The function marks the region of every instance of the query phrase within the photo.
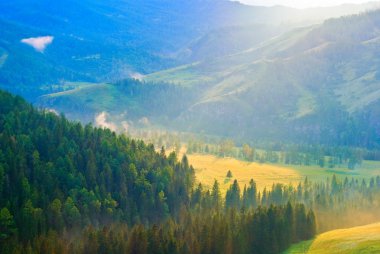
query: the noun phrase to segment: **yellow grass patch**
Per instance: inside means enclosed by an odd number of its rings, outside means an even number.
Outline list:
[[[237,179],[242,189],[245,184],[248,185],[250,180],[254,179],[259,190],[263,190],[265,187],[270,188],[273,183],[280,183],[284,184],[297,183],[304,178],[298,173],[298,172],[290,168],[273,165],[255,163],[242,161],[232,158],[220,158],[210,155],[191,154],[187,156],[191,165],[195,168],[195,170],[197,181],[202,183],[206,188],[210,188],[213,184],[215,179],[219,181],[222,192],[225,193],[226,189],[232,184],[233,180]],[[233,176],[229,181],[226,177],[228,170],[231,170]]]
[[[324,233],[320,235],[314,240],[303,243],[293,247],[285,253],[289,254],[292,253],[321,254],[329,253],[330,254],[345,254],[368,253],[380,253],[380,223],[377,223],[364,226],[335,230]]]

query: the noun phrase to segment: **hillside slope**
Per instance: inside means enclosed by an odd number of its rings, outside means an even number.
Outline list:
[[[176,120],[188,129],[232,136],[280,138],[286,134],[294,140],[300,138],[313,142],[352,143],[359,145],[368,145],[359,140],[344,140],[365,131],[375,140],[376,133],[380,133],[380,127],[378,122],[380,99],[380,61],[379,56],[380,44],[380,11],[330,20],[321,25],[298,29],[278,37],[250,50],[208,61],[204,61],[147,76],[146,80],[153,81],[165,80],[187,87],[203,87],[207,88],[198,101]],[[348,129],[353,130],[367,127],[372,127],[356,133],[345,133]],[[183,119],[192,119],[192,124],[185,124]],[[360,136],[361,140],[370,140],[369,136]],[[367,126],[359,126],[364,122]]]
[[[158,96],[153,93],[142,95],[120,92],[112,97],[110,92],[102,99],[96,89],[87,90],[79,89],[61,94],[51,94],[40,98],[39,105],[74,115],[76,119],[91,121],[95,115],[105,111],[118,115],[126,111],[137,119],[147,117],[152,123],[172,129],[229,137],[239,140],[271,140],[291,142],[321,143],[329,145],[349,145],[373,148],[379,147],[380,125],[378,120],[380,116],[380,39],[380,11],[330,20],[322,24],[297,29],[258,44],[250,49],[222,57],[209,59],[167,70],[154,73],[145,77],[140,92],[152,89],[165,91]],[[147,105],[147,101],[161,105],[157,111]],[[155,86],[151,84],[162,84],[168,82],[172,84]],[[144,99],[136,101],[136,96]],[[76,105],[77,111],[70,106]],[[107,105],[103,107],[105,101]]]
[[[120,222],[133,224],[141,222],[148,223],[157,223],[178,212],[180,207],[188,202],[190,190],[194,176],[193,170],[186,160],[184,164],[177,161],[175,154],[168,155],[156,153],[153,145],[119,136],[107,129],[98,128],[73,122],[49,112],[36,110],[21,98],[13,96],[0,90],[0,211],[1,244],[10,236],[17,235],[20,241],[31,241],[33,237],[44,234],[51,230],[56,230],[59,234],[63,229],[80,228],[90,225],[97,226]],[[14,222],[10,224],[4,224],[4,211],[6,211]],[[8,253],[5,248],[1,253]]]
[[[16,0],[0,3],[0,25],[3,32],[0,36],[0,49],[8,56],[2,60],[0,66],[0,86],[21,93],[31,99],[37,97],[31,91],[35,92],[42,86],[57,84],[63,81],[115,81],[120,79],[160,70],[186,62],[187,58],[196,59],[198,54],[191,51],[196,48],[187,49],[188,45],[210,32],[224,27],[235,26],[248,26],[253,23],[270,20],[273,11],[269,8],[251,7],[228,1],[166,1],[151,0],[147,1],[124,1],[116,0],[101,2],[92,0],[55,2],[47,1]],[[22,39],[39,37],[48,35],[54,37],[53,42],[41,53],[22,43]],[[42,94],[49,92],[47,89],[38,92]],[[260,40],[261,35],[257,33],[255,39]],[[20,72],[24,73],[23,78],[18,77]]]
[[[325,253],[336,254],[373,253],[380,253],[380,223],[377,223],[364,226],[330,231],[317,236],[315,240],[305,242],[295,245],[285,252],[283,254],[294,254],[298,253],[311,254],[321,254]]]
[[[135,77],[190,62],[236,52],[256,44],[290,29],[295,25],[319,22],[325,18],[350,13],[356,13],[376,5],[369,4],[347,7],[328,8],[322,12],[312,10],[308,12],[282,7],[269,8],[248,6],[225,0],[188,0],[184,1],[154,0],[143,1],[121,0],[101,1],[89,0],[79,1],[69,0],[62,2],[22,0],[0,2],[0,25],[2,33],[0,35],[0,87],[26,96],[29,100],[33,100],[39,95],[60,90],[60,85],[66,81],[113,82],[124,78]],[[41,37],[42,36],[53,36],[53,42],[42,52],[38,52],[20,41],[24,39]],[[266,24],[265,29],[253,24]],[[228,34],[231,40],[223,40]]]

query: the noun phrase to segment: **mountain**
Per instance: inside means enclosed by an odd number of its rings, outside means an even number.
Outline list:
[[[166,118],[171,120],[169,125],[158,121],[156,123],[180,130],[245,139],[283,140],[293,142],[323,143],[333,145],[350,145],[372,147],[379,146],[380,125],[378,121],[380,100],[379,89],[379,65],[380,11],[376,11],[363,14],[329,20],[320,25],[298,28],[260,44],[250,49],[222,57],[209,59],[151,74],[146,76],[144,85],[149,87],[150,83],[168,82],[178,90],[182,89],[188,91],[189,97],[182,100],[185,108],[179,107],[177,113],[170,116],[163,111],[153,116],[141,114],[138,117]],[[40,100],[40,104],[61,111],[70,112],[64,108],[71,104],[63,97],[58,94],[44,97]],[[82,94],[82,100],[74,100],[85,113],[87,107],[86,98],[91,97],[91,93],[79,89],[70,91],[70,96],[63,95],[67,98],[77,94]],[[126,105],[121,102],[130,100],[127,93],[121,98],[116,100],[114,105]],[[162,99],[167,108],[175,108],[171,100]],[[134,112],[134,108],[124,107],[124,111]],[[145,108],[143,99],[136,107]]]
[[[200,99],[178,118],[195,124],[187,128],[202,129],[214,133],[255,137],[265,136],[278,138],[285,135],[297,137],[335,142],[349,142],[342,135],[355,136],[366,141],[375,140],[380,130],[378,121],[380,100],[379,91],[379,45],[380,11],[365,14],[330,20],[321,25],[298,29],[269,41],[262,45],[240,53],[197,63],[150,75],[146,79],[152,81],[163,80],[189,87],[204,86],[210,87],[203,93]],[[358,131],[357,133],[346,133],[345,130]],[[361,142],[350,140],[358,144]]]
[[[130,77],[139,77],[143,75],[183,64],[237,52],[249,48],[296,26],[319,22],[326,18],[343,14],[356,13],[374,6],[370,4],[353,7],[328,8],[321,10],[302,11],[284,7],[269,8],[248,6],[225,0],[190,0],[180,1],[158,0],[137,1],[125,0],[113,0],[104,2],[93,0],[75,1],[71,0],[54,2],[46,0],[36,2],[31,0],[16,0],[0,2],[0,24],[2,31],[0,38],[0,86],[10,91],[20,93],[33,101],[40,95],[63,90],[65,82],[75,81],[98,82],[111,82]],[[52,36],[53,42],[42,51],[37,51],[20,40],[40,37],[42,36]],[[23,73],[22,78],[18,73]]]

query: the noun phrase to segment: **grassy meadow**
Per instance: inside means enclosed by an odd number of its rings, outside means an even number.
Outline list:
[[[368,253],[380,253],[380,223],[377,223],[364,226],[335,230],[324,233],[312,240],[299,243],[294,245],[282,254],[322,254],[326,253],[333,254],[345,254]]]
[[[255,162],[249,162],[238,160],[234,158],[222,158],[211,155],[197,154],[188,154],[188,159],[195,169],[197,181],[202,183],[206,188],[210,188],[216,179],[220,184],[223,194],[236,178],[242,188],[247,183],[253,178],[257,184],[258,189],[270,188],[273,183],[291,184],[296,185],[306,177],[310,180],[315,181],[322,181],[335,175],[340,178],[349,177],[353,177],[361,179],[363,178],[367,179],[373,176],[380,175],[380,162],[364,161],[361,166],[354,170],[349,170],[346,168],[322,168],[316,165],[312,166],[281,165],[279,164],[262,164]],[[232,172],[233,178],[227,178],[226,176],[229,170]]]
[[[303,177],[294,169],[281,166],[248,162],[241,161],[233,158],[221,158],[211,155],[192,154],[188,156],[189,161],[195,169],[197,181],[202,183],[206,188],[210,188],[214,182],[215,178],[220,184],[223,194],[236,178],[241,186],[247,185],[252,178],[256,181],[258,189],[262,190],[266,187],[270,187],[274,183],[280,183],[287,184],[299,182]],[[228,170],[232,172],[233,178],[228,178],[226,177]]]

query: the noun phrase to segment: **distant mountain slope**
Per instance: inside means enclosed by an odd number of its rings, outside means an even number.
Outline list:
[[[311,254],[328,253],[333,254],[370,253],[380,253],[380,223],[377,223],[364,226],[330,231],[317,236],[315,240],[305,242],[295,245],[288,250],[283,254],[294,254],[298,253]]]
[[[206,60],[149,75],[144,79],[149,82],[141,83],[141,89],[132,94],[127,89],[119,89],[117,85],[107,85],[107,90],[101,93],[97,88],[72,90],[68,93],[46,95],[39,100],[39,105],[67,113],[77,119],[88,121],[94,120],[96,115],[104,111],[109,112],[117,122],[123,121],[117,117],[128,111],[127,119],[135,122],[148,117],[150,124],[178,130],[232,137],[238,140],[279,140],[289,142],[323,143],[329,145],[344,145],[362,146],[370,148],[379,147],[380,128],[379,71],[380,64],[379,53],[380,11],[365,14],[330,20],[321,25],[297,29],[245,51],[223,57]],[[153,87],[151,81],[161,84]],[[145,93],[154,87],[152,94]],[[170,86],[161,81],[172,82]]]
[[[112,84],[72,84],[72,89],[63,92],[55,93],[43,96],[38,99],[37,104],[45,108],[53,109],[59,112],[63,112],[71,119],[79,120],[83,122],[95,122],[96,116],[105,112],[109,118],[123,130],[121,122],[128,123],[129,127],[137,126],[144,127],[149,123],[157,125],[166,125],[167,122],[178,117],[181,113],[191,106],[192,103],[198,99],[200,91],[196,89],[185,88],[164,83],[145,83],[135,80],[128,79],[123,81]]]
[[[303,11],[282,7],[265,8],[248,6],[225,0],[190,0],[180,1],[158,0],[139,1],[125,0],[98,1],[92,0],[76,1],[72,0],[62,1],[48,1],[16,0],[0,2],[0,25],[3,31],[0,35],[0,86],[23,95],[33,101],[37,95],[50,93],[52,83],[59,90],[59,86],[66,81],[84,81],[111,82],[125,78],[134,77],[194,61],[235,53],[258,44],[295,26],[319,22],[328,17],[357,12],[374,7],[373,5],[363,5],[348,8],[344,7],[329,8],[322,11]],[[55,41],[42,53],[36,52],[33,48],[21,43],[22,39],[47,35],[53,36]],[[266,24],[266,29],[254,24]]]
[[[380,11],[360,15],[330,20],[321,25],[296,30],[274,39],[260,46],[234,55],[201,62],[154,74],[148,76],[146,80],[164,80],[188,87],[205,86],[209,87],[203,94],[202,98],[180,116],[178,121],[191,119],[191,125],[186,124],[186,128],[233,136],[252,137],[277,137],[290,136],[295,139],[307,137],[309,141],[340,143],[353,142],[357,144],[371,141],[379,142],[376,138],[380,132],[379,116],[380,94],[380,57]],[[348,140],[355,136],[357,140]]]

